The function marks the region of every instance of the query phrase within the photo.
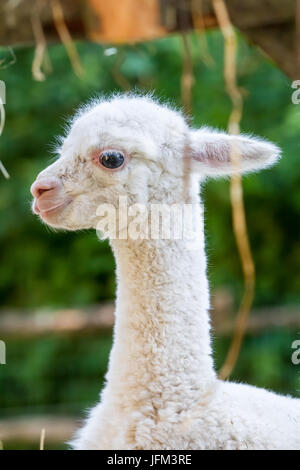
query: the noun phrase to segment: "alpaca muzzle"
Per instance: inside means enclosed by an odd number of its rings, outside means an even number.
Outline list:
[[[56,212],[63,208],[72,201],[67,197],[62,184],[59,178],[54,177],[48,178],[39,178],[32,184],[31,189],[31,193],[34,198],[32,209],[34,213],[39,215],[43,218],[49,214]]]

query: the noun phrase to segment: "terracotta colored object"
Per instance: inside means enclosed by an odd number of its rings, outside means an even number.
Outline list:
[[[86,15],[88,27],[88,34],[91,40],[102,42],[112,42],[116,43],[133,42],[155,38],[166,34],[166,30],[160,23],[160,12],[157,0],[110,0],[108,3],[107,0],[87,0],[88,6]]]

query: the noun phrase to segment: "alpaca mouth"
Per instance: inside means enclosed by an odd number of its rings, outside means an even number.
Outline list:
[[[62,212],[63,209],[71,203],[71,199],[68,199],[61,203],[48,208],[43,208],[45,209],[40,208],[37,202],[37,200],[34,201],[33,206],[33,212],[38,215],[43,219],[46,220],[48,216],[57,215],[57,214]]]

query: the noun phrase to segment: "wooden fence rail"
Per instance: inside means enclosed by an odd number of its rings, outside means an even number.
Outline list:
[[[114,308],[113,304],[107,304],[85,309],[43,310],[22,312],[14,310],[8,310],[0,311],[0,339],[13,336],[20,337],[34,337],[46,334],[58,334],[62,333],[77,334],[83,335],[89,332],[100,330],[108,330],[112,328],[114,320]],[[271,307],[253,311],[249,320],[247,328],[247,333],[256,333],[273,328],[285,328],[300,329],[300,307],[296,308],[284,307]],[[230,306],[223,303],[218,299],[211,313],[213,327],[217,335],[228,335],[232,333],[233,327],[233,314]]]
[[[37,451],[39,448],[39,442],[42,429],[45,429],[45,449],[47,449],[47,443],[63,443],[68,441],[72,436],[80,424],[79,420],[73,417],[51,416],[38,416],[34,417],[30,416],[4,419],[0,420],[0,439],[5,450],[5,444],[9,442],[36,443]]]

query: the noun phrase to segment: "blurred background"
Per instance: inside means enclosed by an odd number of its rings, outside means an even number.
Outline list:
[[[51,67],[41,81],[32,70],[35,46],[0,47],[0,79],[6,83],[6,122],[0,141],[0,157],[10,175],[10,180],[0,174],[0,339],[7,343],[6,364],[0,366],[0,438],[5,449],[38,449],[41,428],[46,428],[45,448],[62,449],[87,409],[97,401],[106,369],[111,342],[115,288],[113,256],[107,242],[99,242],[94,231],[67,233],[50,231],[31,213],[29,188],[36,175],[56,157],[52,154],[56,136],[62,133],[66,122],[80,104],[99,94],[136,89],[155,92],[157,96],[179,106],[184,104],[182,75],[189,59],[193,75],[191,121],[194,126],[206,125],[226,129],[232,105],[223,84],[224,42],[221,32],[215,27],[203,32],[177,32],[147,41],[115,43],[93,43],[83,39],[74,42],[82,70],[74,70],[65,45],[57,42],[48,44],[49,63]],[[291,79],[260,49],[251,43],[238,31],[237,77],[244,99],[244,108],[241,126],[243,132],[259,135],[277,143],[283,149],[283,158],[275,168],[243,178],[244,194],[249,236],[256,268],[256,286],[254,303],[244,343],[231,379],[267,388],[299,397],[300,382],[299,369],[291,362],[292,342],[299,338],[300,324],[300,248],[299,237],[300,193],[299,147],[300,107],[292,103]],[[233,322],[243,291],[243,278],[232,227],[228,181],[210,181],[203,187],[203,196],[205,204],[208,271],[212,294],[212,319],[214,327],[214,353],[216,368],[220,367],[226,355],[232,334]]]

